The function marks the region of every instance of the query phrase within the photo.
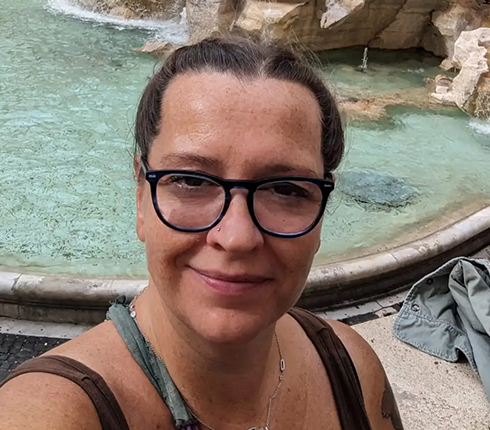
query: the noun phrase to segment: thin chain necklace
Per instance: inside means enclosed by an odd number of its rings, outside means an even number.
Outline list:
[[[265,425],[262,427],[252,427],[247,430],[269,430],[269,427],[273,402],[276,397],[283,382],[286,365],[285,361],[283,357],[277,333],[274,330],[274,334],[278,350],[280,360],[279,361],[279,381],[273,393],[269,398],[268,402]],[[160,361],[164,364],[164,361],[156,351],[151,343],[140,327],[136,318],[136,312],[134,308],[134,304],[137,298],[148,288],[146,287],[136,295],[129,306],[130,315],[134,321],[150,349]],[[217,430],[208,424],[200,418],[197,415],[187,404],[187,406],[190,412],[198,422],[209,430]]]

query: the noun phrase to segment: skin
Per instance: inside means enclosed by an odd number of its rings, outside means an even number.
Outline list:
[[[314,256],[320,246],[320,226],[305,236],[290,240],[275,238],[261,233],[250,220],[244,191],[234,189],[232,202],[226,215],[216,228],[199,234],[180,233],[168,228],[158,218],[153,208],[148,182],[139,180],[137,190],[137,235],[145,243],[150,277],[149,288],[136,302],[137,321],[159,355],[164,359],[175,382],[190,405],[201,418],[220,429],[240,430],[264,424],[265,407],[278,382],[278,353],[274,338],[276,330],[287,365],[284,383],[275,400],[270,428],[317,429],[340,430],[330,383],[317,353],[301,328],[287,313],[301,293]],[[161,132],[155,140],[149,155],[151,169],[178,168],[198,170],[226,178],[253,179],[284,174],[323,177],[323,163],[320,148],[321,131],[318,105],[310,91],[297,84],[266,79],[241,82],[229,75],[205,73],[181,75],[171,83],[163,100]],[[83,335],[50,352],[77,359],[101,374],[113,391],[132,429],[173,428],[169,412],[122,342],[111,322],[105,322]],[[30,374],[13,379],[0,390],[0,429],[100,429],[94,407],[80,389],[70,382],[52,375]],[[339,323],[331,324],[350,353],[359,375],[372,428],[378,430],[400,430],[393,423],[394,411],[386,412],[386,405],[396,405],[380,363],[372,349],[355,331]],[[240,287],[254,287],[239,295],[218,295],[211,285],[223,285],[223,277],[237,275],[255,278],[253,283],[240,279]],[[139,174],[139,160],[135,158],[135,174]]]

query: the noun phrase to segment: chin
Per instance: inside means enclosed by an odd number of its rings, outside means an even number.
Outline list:
[[[187,328],[207,342],[220,344],[249,342],[254,339],[278,320],[289,308],[280,304],[289,301],[285,294],[278,294],[278,289],[275,282],[268,282],[255,288],[235,294],[231,293],[227,290],[223,291],[217,291],[192,273],[188,272],[190,276],[183,279],[181,288],[178,295],[175,299],[173,308],[177,310],[180,315],[176,316]],[[284,307],[284,313],[279,311]]]
[[[265,309],[256,310],[238,309],[231,309],[214,307],[210,309],[201,309],[200,312],[195,312],[187,318],[190,328],[197,334],[206,341],[212,343],[221,344],[246,343],[252,341],[275,322],[281,315],[276,317]]]

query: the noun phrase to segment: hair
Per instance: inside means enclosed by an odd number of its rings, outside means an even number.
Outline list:
[[[261,78],[268,78],[301,84],[312,92],[320,107],[322,126],[321,147],[325,176],[337,168],[343,157],[345,143],[342,119],[335,100],[323,80],[304,56],[278,43],[256,36],[251,35],[246,37],[240,36],[214,37],[207,38],[198,43],[180,48],[171,53],[161,67],[154,75],[147,85],[141,98],[137,112],[135,130],[135,155],[140,155],[142,162],[148,164],[148,156],[152,143],[159,133],[162,114],[162,99],[169,84],[176,76],[186,73],[218,72],[232,75],[242,80]]]

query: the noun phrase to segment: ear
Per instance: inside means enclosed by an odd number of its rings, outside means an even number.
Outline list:
[[[133,168],[135,176],[135,178],[138,182],[139,179],[141,167],[141,156],[139,155],[135,155],[133,161]]]
[[[317,247],[315,253],[316,255],[319,251],[321,246],[321,238],[319,235],[318,240]]]
[[[143,179],[140,174],[141,170],[141,166],[140,162],[141,158],[139,155],[135,155],[133,162],[133,166],[137,185],[136,194],[136,205],[137,209],[136,226],[136,232],[139,239],[143,242],[145,242],[144,215],[144,203],[143,205],[144,188],[145,184]]]

